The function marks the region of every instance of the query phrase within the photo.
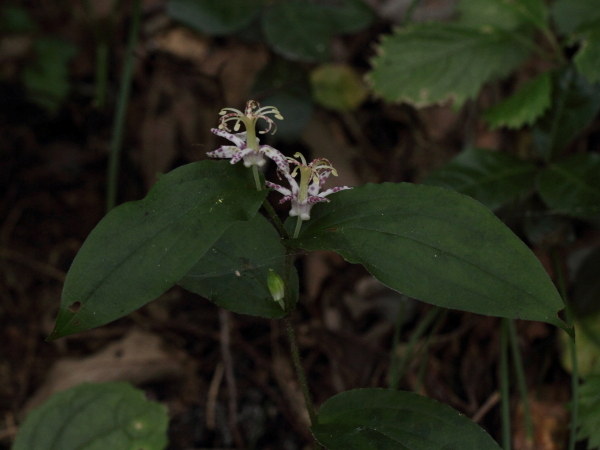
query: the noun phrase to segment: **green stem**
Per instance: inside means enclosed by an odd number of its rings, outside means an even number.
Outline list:
[[[286,230],[282,222],[277,215],[275,211],[266,198],[261,205],[265,208],[271,220],[271,221],[276,228],[281,238],[285,239],[289,239],[289,235]]]
[[[509,391],[508,351],[508,319],[502,319],[501,332],[500,366],[501,409],[502,429],[502,441],[504,450],[510,450],[511,448],[510,412]]]
[[[399,384],[404,374],[405,367],[409,358],[412,354],[417,342],[431,324],[442,310],[440,307],[433,307],[419,324],[411,336],[407,344],[405,351],[398,364],[398,368],[395,374],[395,377],[390,379],[390,389],[398,389]]]
[[[314,408],[308,387],[304,370],[301,364],[300,355],[294,330],[289,315],[284,320],[286,324],[287,333],[290,345],[290,349],[297,376],[300,383],[303,394],[310,419],[311,426],[318,424]]]
[[[508,333],[510,341],[511,349],[518,387],[522,401],[524,414],[524,421],[526,436],[529,444],[533,444],[534,435],[534,431],[529,402],[528,394],[526,386],[525,378],[522,360],[518,343],[517,334],[514,320],[506,319],[508,328]]]
[[[412,19],[412,17],[417,7],[420,2],[420,0],[412,0],[405,13],[405,14],[404,18],[402,22],[403,25],[407,25],[411,23]]]
[[[574,338],[569,338],[569,349],[571,356],[571,362],[572,366],[571,377],[572,399],[571,406],[571,418],[569,442],[568,450],[574,450],[576,445],[578,424],[579,396],[579,386],[578,363],[576,346],[576,342]],[[566,283],[563,268],[557,250],[553,248],[552,253],[552,258],[557,278],[558,287],[565,306],[566,322],[569,327],[573,327],[574,318],[569,306],[567,298]]]
[[[260,191],[262,190],[260,179],[257,166],[256,164],[253,164],[252,167],[253,174],[257,190]]]
[[[106,36],[102,35],[99,39],[96,49],[96,63],[95,86],[94,106],[99,109],[103,108],[105,103],[108,80],[109,66],[109,45]]]
[[[427,356],[429,349],[431,343],[433,338],[437,333],[442,325],[449,310],[445,309],[438,317],[435,323],[432,328],[431,332],[427,335],[423,348],[418,354],[418,356],[421,360],[420,366],[416,383],[413,391],[418,393],[423,383],[425,371],[427,366]]]
[[[403,321],[407,299],[406,295],[402,295],[395,325],[390,358],[390,371],[388,378],[389,388],[394,390],[398,389],[399,380],[398,376],[400,365],[399,366],[400,361],[397,353]]]
[[[108,171],[107,192],[107,211],[113,209],[116,204],[119,164],[125,121],[125,115],[130,95],[132,76],[133,72],[134,52],[137,45],[141,20],[141,0],[134,0],[134,4],[132,22],[121,81],[121,85],[116,112],[113,124],[113,133],[110,148]]]
[[[301,228],[302,220],[299,214],[297,217],[297,222],[294,233],[293,237],[295,240],[298,236]]]

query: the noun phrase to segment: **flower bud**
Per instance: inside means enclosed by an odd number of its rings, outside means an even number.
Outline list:
[[[283,281],[281,277],[271,269],[269,269],[268,282],[268,287],[271,294],[274,300],[285,310],[285,305],[283,300],[285,293],[285,286]]]

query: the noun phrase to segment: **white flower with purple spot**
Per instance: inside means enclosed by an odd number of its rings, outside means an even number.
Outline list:
[[[310,220],[310,211],[317,202],[330,201],[325,197],[331,194],[342,190],[351,189],[351,187],[343,186],[332,188],[322,192],[319,192],[328,178],[330,174],[337,176],[336,170],[332,167],[330,161],[324,158],[317,159],[308,164],[301,153],[297,153],[293,156],[301,161],[291,158],[287,158],[288,162],[296,166],[292,171],[279,169],[279,172],[283,174],[290,184],[291,190],[277,184],[267,181],[266,185],[285,196],[280,200],[280,204],[290,200],[292,205],[289,215],[293,217],[298,216],[298,221],[294,237],[297,237],[300,227],[301,221]],[[294,178],[299,171],[300,175],[300,184]]]
[[[233,108],[223,108],[220,113],[221,117],[218,129],[210,129],[213,133],[229,140],[236,145],[222,146],[218,149],[207,153],[208,157],[229,158],[233,165],[243,159],[245,167],[252,167],[257,189],[261,190],[257,167],[263,166],[266,162],[265,155],[274,161],[282,172],[289,171],[289,166],[286,159],[278,150],[266,145],[259,145],[259,140],[256,135],[256,122],[260,119],[265,120],[268,125],[267,129],[258,133],[264,134],[273,129],[273,135],[276,131],[276,123],[267,115],[273,115],[276,119],[284,120],[276,107],[271,106],[261,107],[257,101],[249,100],[246,105],[244,112]],[[239,131],[241,122],[245,125],[245,132],[234,134],[228,127],[228,122],[234,122],[233,131]]]

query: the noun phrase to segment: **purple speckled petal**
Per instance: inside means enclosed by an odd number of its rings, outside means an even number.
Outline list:
[[[238,162],[245,156],[254,151],[250,148],[246,148],[242,150],[238,149],[238,151],[231,159],[231,164],[234,164]]]
[[[281,152],[276,149],[272,147],[267,145],[262,145],[264,146],[260,146],[260,151],[276,163],[277,166],[281,172],[289,172],[289,164],[286,158]]]
[[[322,188],[331,173],[331,169],[325,169],[320,172],[318,176],[319,178],[319,189]]]
[[[275,190],[285,196],[291,196],[291,194],[292,194],[290,190],[284,187],[266,180],[265,184],[268,187]]]
[[[311,196],[307,198],[306,203],[309,204],[313,204],[319,202],[323,202],[323,201],[327,202],[331,201],[329,199],[319,196]]]
[[[237,147],[233,146],[222,146],[217,149],[206,154],[210,157],[217,158],[230,158],[235,157],[233,156],[241,150]]]
[[[216,135],[227,139],[235,144],[238,148],[242,149],[246,148],[246,143],[244,139],[239,135],[243,133],[238,133],[237,135],[227,132],[227,131],[215,128],[211,128],[211,132]]]
[[[333,193],[335,193],[344,190],[352,189],[352,187],[345,186],[341,186],[339,187],[335,187],[327,190],[318,194],[319,197],[324,197]]]

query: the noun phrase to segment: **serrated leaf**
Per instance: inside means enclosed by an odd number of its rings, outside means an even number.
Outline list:
[[[258,214],[248,222],[236,223],[227,229],[219,239],[178,283],[183,287],[207,298],[222,308],[238,313],[270,318],[279,318],[285,315],[284,311],[273,299],[268,288],[267,281],[270,268],[283,278],[285,270],[285,257],[286,251],[276,230],[262,215]],[[298,299],[298,278],[295,268],[291,269],[291,288],[292,298],[288,304],[294,306]]]
[[[539,173],[537,180],[539,193],[545,203],[557,213],[568,215],[573,217],[590,218],[600,216],[600,155],[595,153],[586,153],[574,155],[551,164],[544,170]]]
[[[90,234],[79,251],[67,275],[55,328],[49,339],[53,339],[108,323],[126,315],[161,295],[185,275],[233,222],[249,220],[255,215],[266,195],[266,191],[256,192],[250,171],[240,165],[234,166],[227,161],[201,161],[183,166],[161,177],[143,200],[122,204],[105,216]]]
[[[591,84],[600,82],[600,19],[581,33],[578,38],[580,47],[573,59],[573,61],[578,70],[587,80]]]
[[[347,391],[329,398],[319,409],[318,424],[312,426],[311,430],[318,441],[330,450],[376,450],[416,449],[439,450],[453,449],[470,450],[499,450],[497,443],[481,428],[469,419],[448,406],[434,400],[409,392],[371,388]]]
[[[419,107],[430,105],[452,99],[459,105],[469,98],[474,98],[484,83],[507,75],[520,65],[529,53],[529,49],[510,33],[489,27],[484,30],[475,29],[452,24],[419,24],[396,30],[395,34],[383,38],[377,55],[372,61],[373,69],[369,75],[374,91],[388,101],[407,102]]]
[[[533,129],[534,142],[541,156],[550,161],[567,147],[583,129],[589,126],[600,109],[600,85],[591,85],[580,75],[575,72],[571,66],[563,71],[553,73],[552,106],[536,124]]]
[[[468,26],[476,28],[491,26],[508,31],[513,31],[528,25],[532,25],[539,28],[547,27],[546,23],[548,11],[542,0],[517,0],[513,1],[497,0],[460,0],[458,7],[460,14],[459,23]]]
[[[20,428],[12,450],[99,450],[112,449],[163,450],[167,445],[167,428],[169,420],[165,407],[155,402],[147,401],[143,392],[126,383],[113,383],[91,384],[86,383],[54,395],[41,406],[30,413]]]
[[[569,34],[574,32],[580,27],[595,21],[600,20],[600,9],[595,1],[585,0],[557,0],[552,4],[551,11],[552,17],[559,31],[564,34]]]
[[[535,165],[504,153],[482,149],[469,149],[462,152],[445,165],[431,173],[423,183],[424,184],[444,187],[472,197],[489,208],[494,210],[518,197],[533,187],[535,179]]]
[[[490,210],[471,198],[443,188],[405,183],[385,183],[378,185],[369,184],[330,196],[331,202],[316,204],[311,213],[312,219],[303,227],[299,239],[289,241],[288,245],[308,250],[328,250],[338,252],[349,262],[363,264],[372,275],[387,286],[414,298],[439,306],[493,316],[543,321],[565,328],[556,315],[564,306],[562,300],[541,264],[525,244],[506,227]]]
[[[594,375],[586,378],[579,389],[579,422],[580,428],[577,435],[578,439],[589,439],[588,446],[589,450],[600,448],[600,375]]]
[[[171,18],[180,22],[188,26],[197,31],[211,35],[223,35],[230,34],[241,29],[249,24],[258,14],[261,8],[261,2],[258,0],[229,0],[225,1],[219,0],[169,0],[167,4],[167,13]]]
[[[552,80],[550,72],[547,72],[523,84],[513,95],[487,110],[482,116],[489,124],[493,128],[504,127],[516,129],[526,125],[531,125],[550,107],[552,96]]]
[[[353,68],[344,64],[326,64],[317,67],[311,71],[310,76],[314,101],[323,106],[337,111],[344,112],[352,111],[359,107],[362,102],[366,99],[368,92],[361,78]]]

